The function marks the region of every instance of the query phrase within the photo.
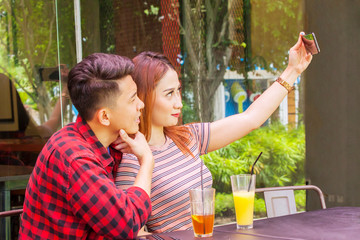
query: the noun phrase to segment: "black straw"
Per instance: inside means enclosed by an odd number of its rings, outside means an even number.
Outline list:
[[[261,152],[254,163],[253,164],[251,170],[251,176],[248,188],[248,193],[250,191],[250,187],[252,182],[252,176],[254,172],[254,167],[256,163],[262,154],[262,152]]]

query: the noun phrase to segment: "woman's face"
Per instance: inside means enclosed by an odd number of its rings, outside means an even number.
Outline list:
[[[176,125],[181,112],[181,108],[183,107],[181,99],[181,85],[177,74],[175,70],[169,69],[164,76],[158,83],[155,89],[154,94],[154,102],[152,114],[152,125],[156,127],[167,127]]]

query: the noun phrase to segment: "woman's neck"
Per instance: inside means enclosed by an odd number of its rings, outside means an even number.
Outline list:
[[[158,127],[152,126],[151,135],[151,137],[148,143],[149,143],[150,146],[161,146],[165,144],[166,138],[165,134],[164,133],[164,128],[162,127]]]

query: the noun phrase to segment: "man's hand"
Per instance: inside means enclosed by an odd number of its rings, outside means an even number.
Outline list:
[[[117,140],[112,143],[116,146],[114,148],[124,153],[131,153],[135,155],[138,159],[140,166],[137,176],[133,185],[141,188],[150,196],[151,191],[152,173],[154,166],[154,159],[152,153],[148,144],[143,134],[139,132],[136,133],[132,139],[127,133],[122,129],[120,131],[120,136]]]
[[[143,162],[146,157],[147,156],[152,158],[152,153],[148,144],[143,134],[139,132],[136,133],[133,138],[129,136],[128,135],[122,128],[120,131],[120,137],[112,143],[116,145],[114,148],[124,153],[131,153],[135,155],[138,159],[140,164],[141,166]]]

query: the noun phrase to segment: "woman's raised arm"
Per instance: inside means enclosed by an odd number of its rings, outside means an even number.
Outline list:
[[[289,62],[287,67],[284,72],[280,75],[280,79],[286,82],[282,84],[276,82],[269,87],[256,101],[254,101],[246,111],[211,123],[210,128],[210,141],[208,151],[209,152],[219,149],[237,140],[246,135],[253,130],[261,126],[277,108],[288,93],[286,86],[287,82],[291,87],[299,75],[305,70],[312,60],[312,54],[307,54],[301,38],[302,33],[300,33],[297,43],[289,50]]]

